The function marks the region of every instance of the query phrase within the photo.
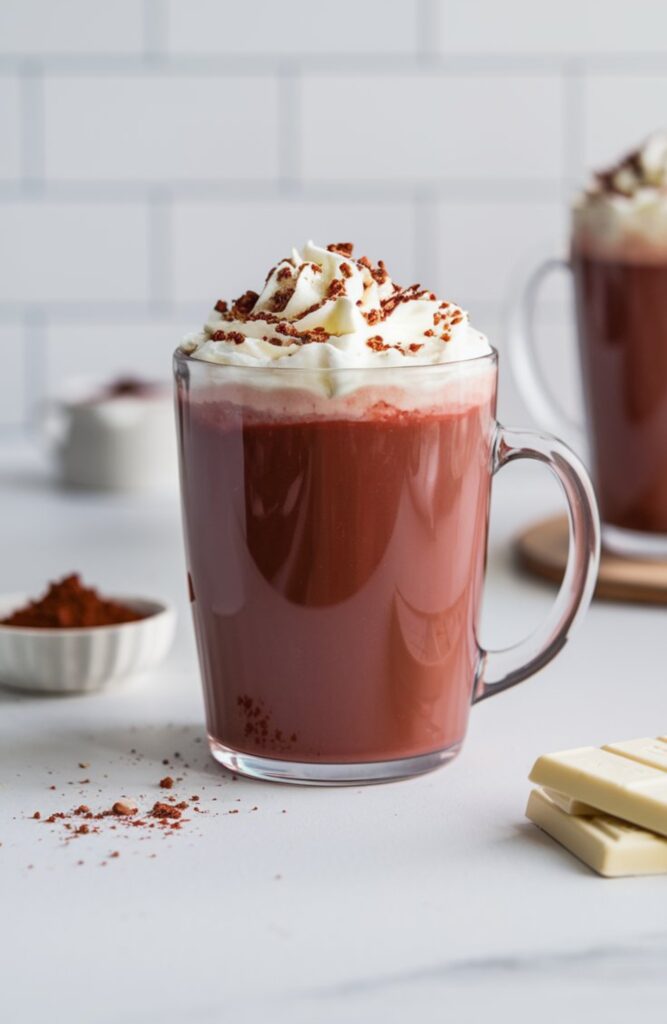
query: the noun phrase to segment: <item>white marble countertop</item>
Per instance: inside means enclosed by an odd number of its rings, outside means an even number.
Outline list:
[[[539,752],[666,731],[665,610],[597,603],[564,653],[537,678],[474,709],[465,750],[456,762],[420,780],[376,787],[326,790],[233,781],[210,760],[204,745],[202,705],[185,592],[177,498],[134,499],[67,494],[52,488],[38,458],[18,443],[0,450],[0,591],[36,593],[48,579],[76,569],[105,590],[163,595],[177,603],[181,615],[174,652],[158,673],[98,697],[32,698],[0,690],[0,800],[1,1014],[7,1024],[155,1022],[372,1022],[505,1019],[625,1021],[642,1009],[663,1007],[667,989],[667,878],[601,880],[523,819],[527,774]],[[554,507],[558,497],[539,470],[505,469],[496,483],[483,638],[488,644],[515,640],[542,616],[554,594],[549,586],[519,578],[511,567],[506,542],[518,525]],[[62,830],[31,819],[82,802],[104,809],[122,793],[159,799],[158,779],[167,772],[185,777],[174,792],[185,797],[198,792],[204,811],[173,837],[131,829],[84,836],[63,845]]]

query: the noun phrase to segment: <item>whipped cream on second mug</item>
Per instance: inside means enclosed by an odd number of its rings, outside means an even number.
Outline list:
[[[321,248],[310,242],[271,269],[260,294],[249,291],[231,304],[219,301],[201,332],[187,337],[180,348],[197,359],[235,366],[264,366],[330,370],[428,365],[472,359],[492,351],[486,337],[471,326],[467,313],[454,303],[438,300],[433,293],[414,284],[404,289],[393,283],[382,261],[375,267],[364,257],[355,260],[351,243],[340,243]]]
[[[624,262],[663,263],[667,258],[667,132],[656,132],[647,138],[642,145],[608,169],[597,172],[588,188],[577,197],[573,209],[573,240],[578,249],[600,259],[619,259]]]

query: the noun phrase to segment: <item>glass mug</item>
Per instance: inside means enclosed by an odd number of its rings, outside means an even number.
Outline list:
[[[443,365],[334,370],[225,366],[175,354],[176,399],[183,512],[189,582],[211,753],[226,768],[261,779],[320,784],[354,784],[403,778],[429,771],[456,755],[463,741],[470,705],[516,684],[542,668],[560,651],[591,598],[598,565],[599,527],[592,486],[578,458],[551,436],[505,429],[495,421],[497,354]],[[506,650],[486,651],[477,643],[477,630],[484,577],[491,478],[502,465],[527,457],[548,465],[565,492],[570,523],[570,547],[566,573],[550,617],[530,638]]]
[[[587,436],[593,477],[602,521],[602,543],[609,551],[630,557],[667,559],[667,262],[639,262],[631,257],[611,259],[584,252],[573,242],[570,260],[547,259],[530,275],[511,312],[509,333],[510,353],[515,378],[528,408],[542,426],[561,434],[573,426]],[[535,305],[541,284],[553,270],[569,270],[573,277],[580,365],[582,374],[586,427],[573,421],[562,410],[537,360],[534,342]]]

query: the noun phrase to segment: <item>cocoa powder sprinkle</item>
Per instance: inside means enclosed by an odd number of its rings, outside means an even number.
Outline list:
[[[321,308],[324,304],[325,300],[320,300],[304,310],[295,317],[296,320],[300,320]],[[298,336],[298,330],[297,332],[295,328],[296,334]]]
[[[246,339],[242,332],[232,331],[217,330],[211,334],[211,341],[230,341],[237,345],[243,344]]]
[[[234,316],[242,319],[251,312],[259,297],[258,293],[248,289],[244,294],[234,300],[231,311]]]
[[[330,282],[327,291],[327,298],[336,298],[345,294],[345,283],[339,279],[335,279]]]
[[[295,288],[288,288],[275,292],[273,296],[268,300],[270,305],[270,310],[275,313],[282,312],[288,304],[294,293]]]
[[[157,801],[150,812],[150,816],[160,819],[168,818],[169,819],[179,819],[182,813],[180,809],[171,804]]]
[[[354,244],[350,242],[340,242],[327,245],[327,251],[333,252],[339,255],[350,258],[353,254]]]
[[[219,300],[215,308],[232,328],[231,321],[262,321],[273,326],[273,332],[256,335],[265,342],[277,347],[292,345],[300,346],[328,341],[332,334],[320,326],[309,329],[299,329],[299,321],[318,311],[327,303],[347,294],[346,283],[354,275],[355,267],[363,273],[364,298],[355,300],[369,326],[378,325],[387,320],[402,304],[421,300],[436,303],[438,312],[432,314],[434,328],[444,319],[448,322],[438,331],[429,328],[423,332],[424,337],[450,341],[452,327],[464,321],[465,314],[449,302],[439,302],[435,293],[415,282],[404,288],[391,281],[384,260],[378,260],[375,266],[366,255],[355,260],[351,241],[327,244],[327,250],[344,258],[338,265],[341,273],[330,280],[323,298],[296,314],[288,314],[289,320],[280,318],[293,295],[300,275],[306,270],[313,273],[331,272],[331,268],[308,261],[299,262],[292,258],[281,261],[268,272],[267,281],[277,282],[277,289],[262,303],[265,308],[254,310],[260,295],[250,289],[231,303],[231,310],[225,300]],[[424,344],[404,341],[388,345],[379,333],[365,341],[372,350],[381,352],[394,349],[403,355],[418,352]],[[213,340],[241,344],[247,337],[239,330],[213,330],[211,325],[205,331]],[[379,308],[363,309],[365,303],[379,305]],[[374,285],[387,287],[377,295]]]

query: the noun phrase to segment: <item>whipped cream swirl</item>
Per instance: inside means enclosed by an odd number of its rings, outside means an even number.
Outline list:
[[[230,304],[219,300],[202,330],[185,338],[180,348],[197,359],[237,366],[286,366],[308,369],[344,369],[435,364],[470,359],[487,354],[492,350],[486,338],[469,324],[468,314],[454,303],[439,301],[433,293],[414,284],[404,289],[393,283],[382,261],[375,267],[366,258],[354,259],[351,243],[339,243],[322,249],[311,242],[278,263],[269,273],[261,293],[248,292]]]
[[[667,132],[657,132],[652,135],[638,148],[609,169],[596,173],[590,186],[576,199],[573,209],[573,240],[576,247],[599,258],[616,259],[632,262],[663,262],[667,257]]]

